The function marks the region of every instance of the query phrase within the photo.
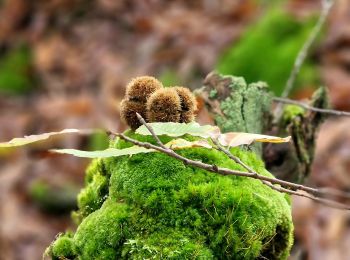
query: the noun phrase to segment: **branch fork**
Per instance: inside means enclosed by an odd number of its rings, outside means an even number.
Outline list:
[[[340,203],[333,199],[322,198],[324,197],[335,197],[349,198],[349,195],[338,191],[332,191],[328,189],[319,189],[306,186],[261,175],[243,162],[237,157],[230,153],[231,152],[219,144],[217,140],[211,139],[215,145],[215,149],[219,150],[228,156],[232,160],[247,170],[248,171],[241,171],[224,168],[194,160],[184,157],[176,153],[173,149],[166,147],[155,133],[151,126],[147,124],[147,123],[141,115],[137,113],[137,117],[140,121],[148,130],[156,141],[158,145],[154,145],[150,143],[138,141],[121,133],[115,133],[115,135],[126,141],[138,146],[144,147],[149,149],[153,149],[166,154],[181,161],[186,165],[197,167],[205,170],[223,175],[232,175],[251,178],[259,180],[265,185],[276,191],[307,198],[324,205],[335,208],[341,209],[350,210],[350,206],[342,203]]]

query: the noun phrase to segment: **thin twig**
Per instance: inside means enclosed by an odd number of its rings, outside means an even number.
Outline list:
[[[294,85],[296,79],[305,60],[308,54],[310,48],[315,41],[329,14],[334,2],[333,0],[322,0],[322,10],[319,18],[315,26],[310,34],[308,38],[300,50],[295,60],[294,65],[283,91],[281,97],[284,98],[288,97]],[[275,116],[277,122],[279,120],[282,112],[282,107],[277,105],[275,112]]]
[[[243,162],[237,157],[235,156],[230,152],[226,149],[221,146],[218,141],[213,138],[211,138],[211,139],[216,146],[217,150],[218,150],[226,154],[230,159],[234,161],[238,164],[239,164],[247,170],[249,171],[247,172],[255,173],[255,171],[250,167]]]
[[[350,112],[333,110],[331,109],[323,109],[321,108],[313,107],[301,101],[293,100],[285,98],[275,97],[274,96],[273,101],[286,104],[293,104],[301,107],[307,110],[308,110],[320,113],[333,115],[342,116],[350,116]]]
[[[344,204],[331,200],[327,199],[318,198],[312,195],[287,189],[280,186],[276,186],[271,183],[267,181],[261,180],[262,183],[279,192],[286,193],[291,194],[289,195],[294,195],[307,198],[315,201],[322,204],[341,209],[344,209]],[[213,143],[216,145],[216,149],[224,153],[232,160],[243,167],[251,173],[258,175],[258,173],[239,159],[239,158],[235,156],[227,149],[226,149],[219,144],[218,141],[212,138]],[[320,192],[325,193],[331,191],[332,195],[334,195],[342,197],[349,196],[348,194],[344,194],[343,192],[339,191],[330,190],[326,189],[328,190],[319,190]]]
[[[138,141],[134,139],[128,137],[123,134],[116,133],[120,138],[139,146],[151,149],[157,150],[177,159],[184,162],[184,164],[204,169],[205,170],[224,175],[232,175],[252,178],[264,181],[264,184],[265,184],[277,191],[299,196],[305,197],[315,201],[334,208],[350,210],[350,206],[333,201],[325,199],[318,198],[310,195],[301,193],[294,190],[291,190],[284,187],[280,187],[271,184],[279,184],[283,186],[284,183],[288,183],[287,187],[294,186],[302,187],[312,189],[314,188],[304,187],[306,186],[290,183],[283,181],[252,173],[233,170],[228,169],[219,167],[215,165],[212,165],[197,161],[186,158],[176,153],[172,150],[167,148],[163,148],[152,144]],[[267,185],[265,182],[269,182]]]
[[[343,199],[350,200],[350,193],[348,192],[344,192],[340,190],[335,189],[330,187],[322,187],[324,188],[319,188],[319,190],[322,194],[326,194],[332,197],[342,198]]]
[[[315,41],[328,16],[330,12],[330,10],[333,4],[333,0],[323,0],[322,3],[322,10],[319,18],[315,26],[303,46],[300,50],[295,61],[294,65],[283,92],[281,96],[281,97],[285,98],[288,97],[293,87],[295,80],[297,76],[300,71],[301,67],[304,62],[306,57],[308,54],[310,48]]]
[[[350,210],[350,206],[335,202],[330,200],[314,197],[314,196],[297,192],[298,190],[302,190],[314,194],[318,194],[321,192],[314,188],[308,187],[300,184],[296,184],[289,182],[261,175],[254,172],[246,172],[224,168],[204,163],[203,162],[189,159],[178,154],[173,150],[164,146],[164,145],[159,139],[153,130],[152,127],[147,124],[139,114],[141,124],[142,123],[148,129],[159,145],[159,146],[150,143],[144,142],[139,141],[119,133],[115,133],[115,135],[135,145],[147,148],[156,150],[164,153],[183,162],[184,164],[189,165],[200,168],[205,170],[223,175],[232,175],[252,178],[265,182],[269,182],[268,186],[276,190],[283,192],[300,196],[306,197],[318,202],[337,208]],[[271,184],[277,184],[283,187],[277,187]]]
[[[153,129],[154,128],[152,128],[148,125],[144,119],[140,114],[136,112],[136,115],[138,119],[149,131],[152,135],[153,137],[159,145],[160,146],[163,148],[168,150],[170,148],[168,148],[163,144],[159,138],[155,133]]]

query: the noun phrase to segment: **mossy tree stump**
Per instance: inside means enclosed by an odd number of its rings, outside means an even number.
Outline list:
[[[235,176],[223,176],[187,165],[163,153],[155,152],[135,155],[94,160],[87,171],[85,187],[78,196],[79,210],[73,214],[79,225],[75,233],[66,233],[59,236],[46,251],[53,259],[206,259],[287,259],[293,240],[293,229],[289,197],[266,186],[258,180]],[[213,149],[195,147],[177,150],[179,154],[191,159],[235,170],[246,170],[222,153]],[[260,174],[271,177],[260,157],[255,152],[235,148],[230,151]],[[238,113],[244,112],[239,118],[242,131],[252,130],[263,127],[255,119],[247,118],[250,112],[242,105],[237,105]],[[156,144],[152,137],[139,135],[130,129],[124,134],[138,140]],[[127,142],[115,139],[111,141],[110,146],[121,149],[132,145]],[[173,138],[160,136],[162,142],[166,143]],[[188,140],[194,140],[193,136],[183,136]]]

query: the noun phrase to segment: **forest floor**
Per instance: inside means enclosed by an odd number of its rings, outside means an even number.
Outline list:
[[[252,23],[262,11],[255,1],[187,1],[183,0],[167,1],[122,1],[104,0],[88,1],[82,5],[82,0],[31,1],[21,0],[10,0],[0,4],[0,54],[24,45],[31,49],[31,66],[26,73],[30,74],[35,86],[28,94],[12,96],[0,94],[0,142],[24,135],[54,131],[66,128],[103,128],[122,132],[126,127],[119,119],[119,103],[124,94],[125,84],[135,75],[155,75],[165,81],[179,81],[192,89],[199,88],[203,79],[215,66],[218,56],[233,42],[237,40],[248,24]],[[26,148],[0,153],[0,259],[41,260],[42,253],[58,233],[68,228],[75,229],[68,211],[61,210],[59,214],[42,209],[47,205],[35,195],[34,187],[39,183],[43,183],[52,189],[50,195],[61,200],[53,207],[70,207],[71,198],[63,198],[58,194],[67,189],[76,194],[83,185],[84,170],[89,161],[69,156],[55,155],[45,152],[49,148],[69,148],[92,149],[98,141],[85,137],[69,136]],[[293,218],[295,223],[296,245],[291,259],[301,259],[300,255],[308,255],[308,259],[350,259],[350,213],[317,205],[307,199],[293,198]],[[322,80],[329,90],[332,104],[335,109],[350,110],[350,1],[339,0],[332,10],[323,39],[314,54]],[[317,143],[316,157],[309,184],[334,187],[346,191],[350,190],[350,118],[331,118],[322,126]],[[302,16],[319,9],[319,1],[290,0],[286,7],[297,16]],[[213,122],[208,113],[202,112],[197,120],[201,123]],[[294,98],[302,99],[309,97],[310,91],[300,90],[294,94]]]

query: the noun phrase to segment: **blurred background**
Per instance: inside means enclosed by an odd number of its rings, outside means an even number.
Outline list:
[[[199,88],[203,79],[212,70],[245,77],[248,82],[262,80],[268,82],[273,92],[280,96],[297,54],[316,22],[321,10],[321,0],[196,0],[192,1],[180,0],[165,1],[154,0],[0,0],[0,141],[7,141],[14,137],[60,130],[66,128],[102,128],[118,131],[126,129],[119,117],[119,102],[123,98],[125,86],[132,77],[143,75],[157,76],[166,85],[184,85],[192,89]],[[73,148],[89,150],[104,149],[107,145],[107,137],[101,134],[90,136],[66,136],[24,148],[9,150],[0,150],[0,259],[36,260],[41,258],[45,249],[60,231],[76,228],[70,218],[70,212],[76,208],[75,198],[83,184],[84,170],[89,160],[69,156],[49,154],[46,150],[52,148]],[[325,85],[329,90],[332,105],[335,109],[350,110],[350,0],[337,0],[317,41],[303,66],[291,97],[297,99],[307,99],[319,85]],[[296,239],[291,259],[350,259],[350,213],[318,205],[301,198],[293,198],[293,207]],[[312,173],[308,183],[312,185],[329,186],[350,192],[350,118],[330,118],[322,127],[317,142],[316,156]],[[212,118],[203,111],[197,120],[202,123],[212,123]]]

